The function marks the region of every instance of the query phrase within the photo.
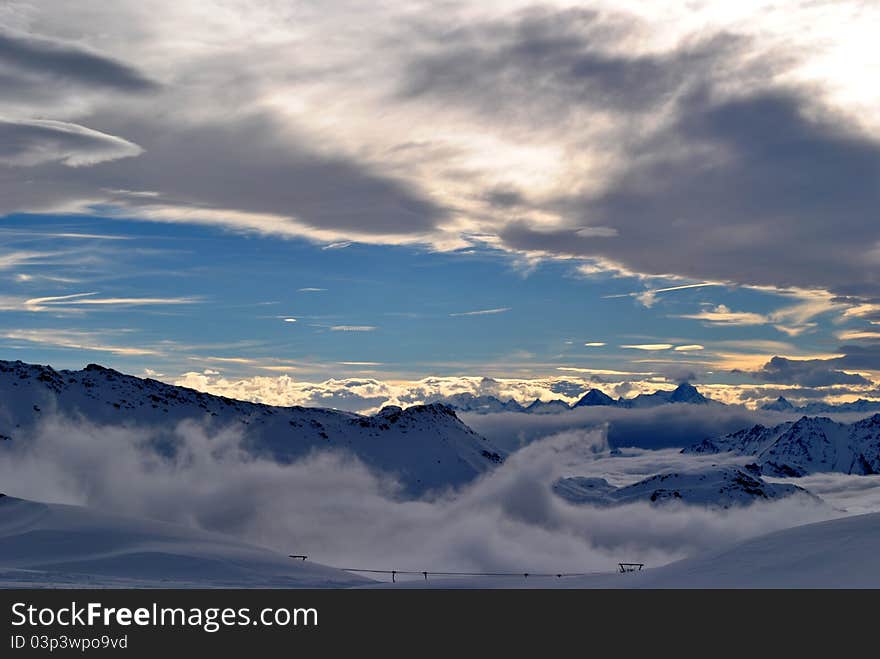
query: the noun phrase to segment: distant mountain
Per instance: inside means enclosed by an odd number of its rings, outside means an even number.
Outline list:
[[[450,406],[437,403],[406,408],[387,407],[372,417],[321,408],[271,406],[235,400],[128,375],[93,364],[80,371],[57,371],[47,366],[0,361],[0,438],[25,442],[42,418],[54,413],[99,424],[150,426],[161,440],[163,432],[170,436],[179,421],[194,419],[213,429],[236,427],[243,433],[244,443],[254,454],[267,455],[281,462],[290,462],[316,449],[339,449],[350,451],[371,467],[396,474],[411,494],[466,484],[502,460],[503,453],[464,424]]]
[[[771,411],[792,412],[797,410],[787,399],[780,395],[774,402],[765,404],[761,406],[761,409]]]
[[[628,486],[615,488],[601,478],[566,478],[556,482],[553,487],[558,495],[571,502],[607,506],[643,502],[659,505],[676,502],[684,504],[726,508],[747,505],[763,500],[773,500],[795,495],[817,498],[802,488],[788,484],[766,483],[758,474],[741,467],[727,465],[684,471],[667,472],[655,475]]]
[[[572,409],[580,407],[591,406],[613,406],[617,404],[615,400],[600,390],[593,388],[588,391],[582,398],[572,405]]]
[[[880,413],[847,425],[825,417],[802,417],[796,421],[779,424],[770,428],[760,425],[710,440],[705,440],[681,451],[685,453],[719,453],[728,452],[738,455],[755,456],[755,463],[763,474],[774,476],[799,476],[821,472],[836,472],[861,475],[880,474]]]
[[[642,408],[653,407],[666,404],[679,403],[705,405],[711,403],[721,405],[716,401],[712,401],[704,396],[692,385],[688,383],[682,383],[674,391],[657,391],[651,394],[640,394],[630,399],[619,399],[618,405],[627,408]]]
[[[683,382],[673,391],[657,391],[651,394],[641,394],[629,399],[621,397],[615,400],[597,388],[591,389],[580,399],[571,405],[559,399],[546,402],[538,399],[525,407],[512,399],[504,402],[490,395],[484,396],[477,396],[467,393],[456,394],[448,397],[438,397],[437,400],[453,407],[458,411],[475,413],[518,412],[533,414],[557,413],[585,407],[601,406],[625,408],[626,409],[645,408],[674,403],[708,405],[724,405],[704,396],[692,385]]]
[[[502,401],[494,396],[488,395],[476,396],[470,393],[459,393],[445,397],[437,397],[434,401],[449,405],[458,411],[480,413],[484,414],[509,411],[520,412],[524,411],[524,407],[514,400]]]
[[[761,406],[762,410],[788,412],[809,415],[844,413],[865,413],[880,412],[880,401],[863,399],[859,399],[852,402],[835,404],[820,402],[813,402],[803,406],[795,406],[781,396],[774,401]]]
[[[558,399],[547,402],[537,399],[523,410],[530,414],[552,414],[571,409],[566,402]]]

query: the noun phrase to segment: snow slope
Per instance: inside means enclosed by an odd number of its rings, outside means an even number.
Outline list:
[[[432,404],[407,408],[387,407],[372,417],[320,408],[270,406],[230,399],[127,375],[93,364],[80,371],[55,371],[52,367],[0,361],[0,439],[25,440],[43,417],[56,413],[75,418],[82,417],[94,424],[128,424],[154,427],[159,435],[170,432],[182,420],[198,420],[212,429],[235,427],[241,430],[247,447],[256,454],[265,454],[286,463],[317,449],[342,449],[352,452],[371,467],[396,474],[411,494],[418,495],[429,491],[467,483],[502,460],[502,452],[462,423],[450,406]]]
[[[717,453],[728,452],[740,455],[753,455],[758,466],[763,474],[773,476],[801,476],[812,473],[829,472],[863,475],[880,474],[880,413],[850,424],[840,423],[826,417],[803,417],[794,422],[788,422],[769,428],[760,425],[715,439],[707,440],[683,450],[682,453]]]
[[[655,568],[647,566],[641,571],[624,573],[610,572],[578,577],[541,577],[457,578],[417,580],[395,584],[374,584],[369,587],[420,588],[528,588],[551,589],[643,588],[666,589],[689,588],[757,588],[762,589],[785,588],[880,588],[880,513],[872,513],[799,526],[756,537],[724,548]]]
[[[157,521],[136,519],[100,513],[83,507],[38,503],[0,495],[0,587],[342,587],[367,583],[366,579],[309,561],[298,560],[224,536]]]
[[[746,469],[732,465],[697,468],[685,471],[670,471],[651,476],[631,485],[615,488],[602,478],[565,478],[554,484],[554,491],[560,496],[571,502],[598,505],[617,505],[640,502],[647,502],[658,505],[676,502],[691,505],[711,506],[725,508],[748,505],[758,501],[772,500],[795,495],[813,497],[804,489],[790,484],[768,483]]]
[[[566,585],[573,587],[591,587],[600,582],[609,586],[655,588],[880,588],[880,512],[795,527],[754,538],[730,547],[640,573],[616,575],[612,579],[576,578]]]

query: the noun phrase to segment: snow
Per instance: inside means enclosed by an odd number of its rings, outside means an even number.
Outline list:
[[[766,482],[748,469],[733,465],[699,467],[688,470],[669,471],[654,475],[627,486],[618,488],[611,486],[605,479],[578,477],[562,479],[554,484],[554,492],[572,503],[598,505],[619,505],[643,501],[658,505],[673,503],[728,508],[732,506],[749,505],[758,501],[772,500],[790,496],[812,496],[804,489],[790,484]]]
[[[569,577],[515,577],[430,579],[426,582],[414,581],[370,587],[421,588],[542,588],[546,589],[647,588],[660,589],[701,588],[880,588],[880,512],[798,526],[760,536],[717,550],[655,568],[647,566],[642,571],[622,573],[611,572]]]
[[[101,513],[83,507],[40,503],[0,495],[0,587],[318,587],[323,588],[352,586],[367,583],[366,579],[309,561],[298,560],[224,536],[157,521],[130,518]]]
[[[127,375],[93,364],[80,371],[56,371],[49,367],[0,360],[0,440],[25,441],[42,418],[54,413],[83,418],[94,424],[148,425],[169,431],[184,420],[196,420],[215,430],[234,426],[243,433],[246,445],[256,454],[266,454],[283,463],[305,456],[314,449],[337,449],[352,452],[367,465],[393,474],[404,484],[408,493],[415,496],[468,483],[500,462],[505,453],[463,424],[449,406],[436,403],[406,408],[388,408],[372,417],[327,409],[299,407],[276,407],[225,398]]]
[[[446,397],[438,397],[436,401],[446,403],[458,411],[482,414],[488,414],[502,412],[518,412],[530,414],[556,414],[583,407],[598,406],[608,406],[628,409],[653,407],[670,404],[724,405],[702,395],[692,384],[682,383],[675,390],[669,391],[662,390],[649,394],[640,394],[631,399],[622,398],[614,399],[598,389],[591,389],[572,405],[560,399],[545,402],[537,399],[525,407],[512,399],[504,402],[491,395],[476,396],[469,393],[461,393]]]
[[[771,428],[759,425],[711,440],[707,440],[683,450],[683,453],[729,453],[755,456],[755,462],[764,475],[797,477],[819,472],[838,472],[848,474],[867,475],[880,473],[880,413],[847,425],[825,417],[802,417],[794,422],[783,423]]]

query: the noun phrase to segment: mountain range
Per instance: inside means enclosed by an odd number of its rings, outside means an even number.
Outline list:
[[[763,475],[785,477],[796,477],[819,472],[836,472],[860,475],[880,474],[880,413],[849,424],[838,422],[826,417],[802,417],[796,421],[783,423],[770,427],[758,425],[713,439],[708,439],[684,449],[682,453],[732,453],[736,455],[754,456],[754,463]]]
[[[773,500],[796,495],[817,498],[800,487],[789,484],[767,483],[754,470],[733,465],[715,465],[688,470],[668,471],[654,475],[630,485],[618,488],[611,485],[603,478],[591,477],[572,477],[560,479],[553,486],[554,493],[573,503],[609,506],[645,502],[655,505],[677,503],[725,508],[747,505],[763,500]]]
[[[236,427],[242,433],[243,443],[254,455],[267,455],[280,462],[290,462],[316,449],[338,448],[353,453],[367,465],[395,475],[413,496],[465,484],[502,461],[504,453],[464,424],[451,406],[438,403],[408,407],[387,406],[372,417],[322,408],[280,407],[240,401],[132,376],[93,363],[78,372],[19,362],[0,361],[0,440],[21,441],[35,432],[42,419],[54,414],[94,424],[149,426],[157,438],[171,438],[175,427],[184,420],[195,420],[214,430]]]
[[[795,406],[783,396],[779,396],[775,401],[762,405],[760,409],[770,411],[774,411],[812,415],[834,413],[844,413],[848,412],[861,413],[880,412],[880,401],[861,399],[847,403],[831,404],[823,402],[813,402],[803,406]]]
[[[579,408],[602,406],[635,409],[654,407],[661,405],[678,403],[704,405],[724,405],[703,395],[690,383],[681,383],[673,391],[659,390],[649,394],[640,394],[632,398],[613,398],[596,388],[591,389],[572,405],[560,399],[545,401],[538,399],[527,405],[523,405],[513,399],[503,401],[491,395],[476,395],[468,393],[461,393],[446,397],[438,397],[433,400],[447,404],[459,411],[483,414],[502,412],[516,412],[534,414],[557,413]]]

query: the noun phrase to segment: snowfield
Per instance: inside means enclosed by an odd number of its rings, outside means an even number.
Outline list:
[[[0,587],[226,587],[332,588],[365,584],[367,579],[308,561],[298,560],[224,536],[157,521],[135,519],[100,513],[83,507],[38,503],[0,495]]]

